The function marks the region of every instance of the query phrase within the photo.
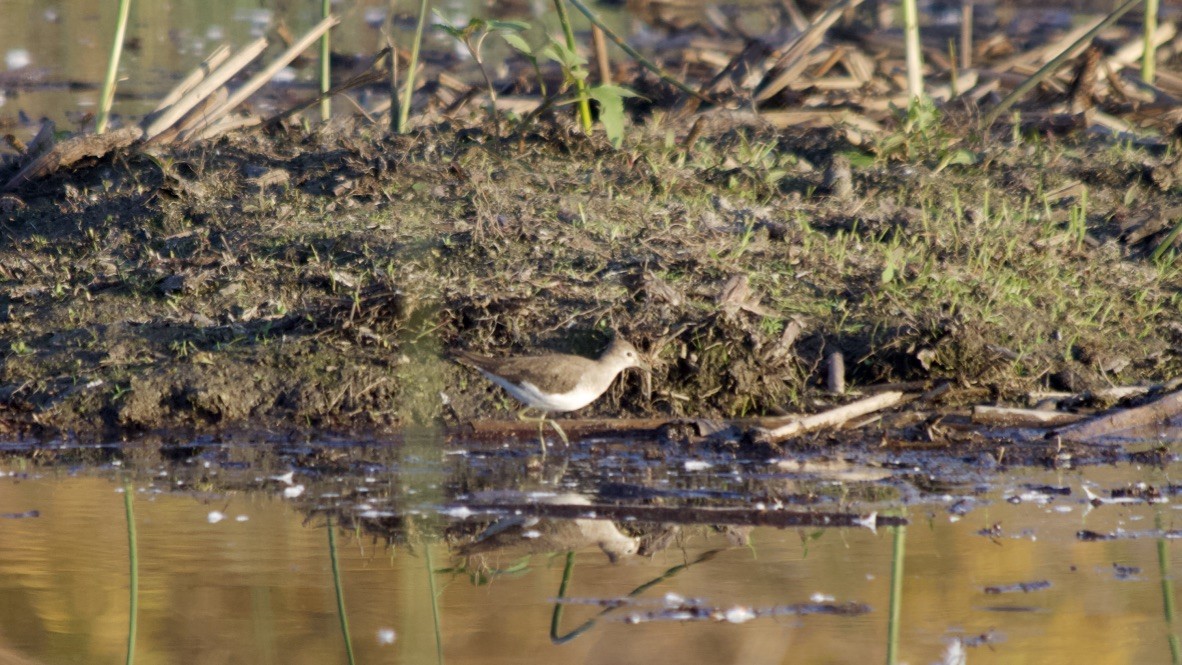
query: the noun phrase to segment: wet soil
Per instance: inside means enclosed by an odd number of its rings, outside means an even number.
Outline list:
[[[1170,211],[1178,202],[1176,156],[1088,135],[1054,137],[1001,130],[985,139],[948,129],[898,127],[898,141],[868,142],[839,131],[793,131],[715,120],[686,148],[656,124],[635,128],[620,151],[555,119],[515,132],[483,125],[441,125],[400,137],[352,120],[312,130],[284,127],[150,155],[126,154],[89,162],[0,199],[0,434],[6,438],[72,436],[85,440],[125,438],[161,429],[213,434],[245,429],[377,435],[424,423],[455,424],[517,408],[504,394],[445,357],[451,347],[495,354],[548,350],[594,355],[617,330],[653,358],[652,394],[631,376],[578,415],[656,415],[733,418],[812,410],[844,400],[825,391],[825,360],[834,350],[843,353],[849,389],[888,382],[947,387],[935,401],[944,408],[973,403],[1031,404],[1044,392],[1080,393],[1114,384],[1163,382],[1178,374],[1182,326]],[[972,157],[949,162],[952,149]]]

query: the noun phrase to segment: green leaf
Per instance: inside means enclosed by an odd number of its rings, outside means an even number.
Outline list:
[[[937,173],[941,171],[949,165],[972,165],[977,163],[978,159],[977,154],[971,151],[964,149],[960,149],[948,153],[943,156],[935,171]]]
[[[608,138],[614,147],[619,148],[622,143],[624,132],[624,117],[623,98],[628,97],[636,97],[636,93],[621,86],[611,85],[601,85],[590,88],[587,92],[590,98],[594,99],[599,105],[599,119],[603,125]]]
[[[512,48],[534,60],[535,54],[532,48],[526,40],[519,35],[514,33],[508,33],[500,35]]]
[[[528,22],[516,20],[492,20],[485,22],[488,30],[504,33],[523,32],[531,26]]]
[[[875,156],[858,150],[849,150],[839,153],[846,156],[852,166],[858,168],[867,168],[875,164]]]
[[[578,68],[585,67],[587,60],[561,42],[555,41],[551,41],[543,50],[542,55],[560,64],[564,69],[570,72]]]

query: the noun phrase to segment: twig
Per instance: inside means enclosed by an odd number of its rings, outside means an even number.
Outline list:
[[[778,72],[772,80],[762,82],[757,86],[754,98],[756,102],[765,101],[778,93],[798,78],[808,64],[805,57],[815,49],[822,41],[826,32],[847,10],[860,4],[863,0],[846,0],[840,4],[829,9],[812,22],[807,29],[786,48],[783,54],[772,67],[772,71]]]
[[[827,427],[833,427],[855,418],[896,405],[904,399],[904,393],[897,391],[884,392],[819,414],[806,417],[778,428],[767,430],[756,428],[755,436],[772,442],[781,441],[806,432]]]
[[[1036,409],[1025,409],[987,406],[974,406],[972,412],[971,420],[975,424],[1008,427],[1051,427],[1071,424],[1084,419],[1085,415],[1060,411]]]
[[[1182,413],[1182,390],[1169,394],[1151,403],[1131,409],[1119,409],[1107,412],[1087,421],[1055,430],[1052,435],[1069,441],[1084,442],[1094,442],[1098,439],[1116,432],[1142,426],[1161,423]]]

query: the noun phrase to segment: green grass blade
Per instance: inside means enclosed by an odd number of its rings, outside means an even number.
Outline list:
[[[126,657],[125,661],[127,665],[134,663],[135,646],[138,624],[138,590],[139,586],[138,571],[138,550],[136,529],[132,502],[134,489],[130,483],[125,483],[124,488],[124,504],[127,529],[129,553],[129,619]]]
[[[120,0],[116,31],[113,40],[107,69],[101,93],[96,125],[96,133],[104,133],[109,120],[110,111],[113,101],[118,67],[124,41],[130,8],[131,0]]]
[[[355,659],[348,622],[343,589],[338,560],[334,525],[330,518],[326,524],[333,581],[340,627],[345,646],[348,663],[354,665]]]

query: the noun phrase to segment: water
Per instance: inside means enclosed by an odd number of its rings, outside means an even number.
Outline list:
[[[123,482],[131,480],[139,572],[136,662],[347,663],[332,570],[329,530],[333,530],[349,633],[357,663],[735,662],[739,663],[886,663],[895,545],[903,553],[897,653],[899,662],[936,663],[961,639],[972,663],[1171,662],[1171,626],[1164,613],[1163,594],[1173,595],[1172,572],[1182,566],[1178,546],[1153,534],[1180,526],[1168,481],[1178,466],[1151,467],[1127,463],[1070,470],[1011,469],[995,474],[943,459],[923,473],[903,464],[883,480],[861,483],[788,473],[773,464],[698,451],[689,472],[678,450],[659,460],[623,444],[584,448],[543,460],[517,446],[433,453],[428,440],[397,445],[291,446],[274,453],[255,447],[216,446],[59,451],[55,463],[35,467],[15,456],[0,466],[0,662],[113,663],[125,657],[129,616],[129,565]],[[603,506],[624,487],[660,493],[622,501],[627,505],[745,510],[770,498],[818,513],[905,513],[907,528],[716,528],[700,524],[662,525],[628,521],[526,519],[480,513],[478,503],[594,502]],[[1168,490],[1161,502],[1088,503],[1083,486],[1100,496],[1141,481]],[[551,625],[570,548],[574,548],[561,621],[552,635]],[[1076,536],[1082,529],[1111,534],[1121,529],[1144,537],[1090,543]],[[717,614],[714,619],[684,620],[689,611]],[[436,649],[436,609],[442,653]],[[628,601],[606,612],[604,603]],[[867,468],[891,467],[864,459]]]
[[[64,0],[48,4],[37,0],[0,0],[0,130],[27,141],[36,131],[43,116],[56,122],[59,129],[75,131],[92,127],[117,19],[117,3],[95,3]],[[136,121],[154,109],[158,100],[178,81],[193,70],[221,43],[237,49],[265,34],[272,44],[258,63],[269,61],[284,47],[275,34],[281,24],[296,38],[319,21],[319,3],[228,0],[206,2],[171,0],[167,2],[132,2],[113,110],[115,125]],[[389,4],[386,0],[352,0],[333,3],[333,11],[342,21],[332,32],[335,81],[340,82],[352,75],[386,44],[381,30]],[[543,22],[556,32],[551,2],[481,2],[456,0],[432,3],[446,21],[462,26],[473,16]],[[312,97],[316,88],[315,53],[310,53],[254,99],[254,109],[269,115]],[[1083,0],[1051,8],[1006,2],[1003,23],[1025,33],[1046,25],[1066,26],[1084,19],[1086,15],[1069,11],[1067,5],[1080,5],[1090,14],[1111,10],[1109,0]],[[427,30],[424,57],[454,74],[478,83],[479,77],[466,52],[439,29]],[[615,4],[594,5],[609,25],[644,47],[660,37]],[[722,5],[744,8],[736,13],[739,24],[754,35],[768,31],[767,17],[773,13],[770,0],[734,0]],[[406,47],[413,25],[413,6],[400,3],[394,22],[395,40]],[[684,14],[701,23],[707,1],[687,3],[655,3],[662,13]],[[937,3],[923,3],[925,22],[933,24],[958,20],[959,12],[946,13]],[[498,39],[488,40],[486,58],[489,63],[501,63],[511,54]],[[352,112],[353,106],[339,101],[340,111]],[[574,11],[577,28],[587,23]]]

